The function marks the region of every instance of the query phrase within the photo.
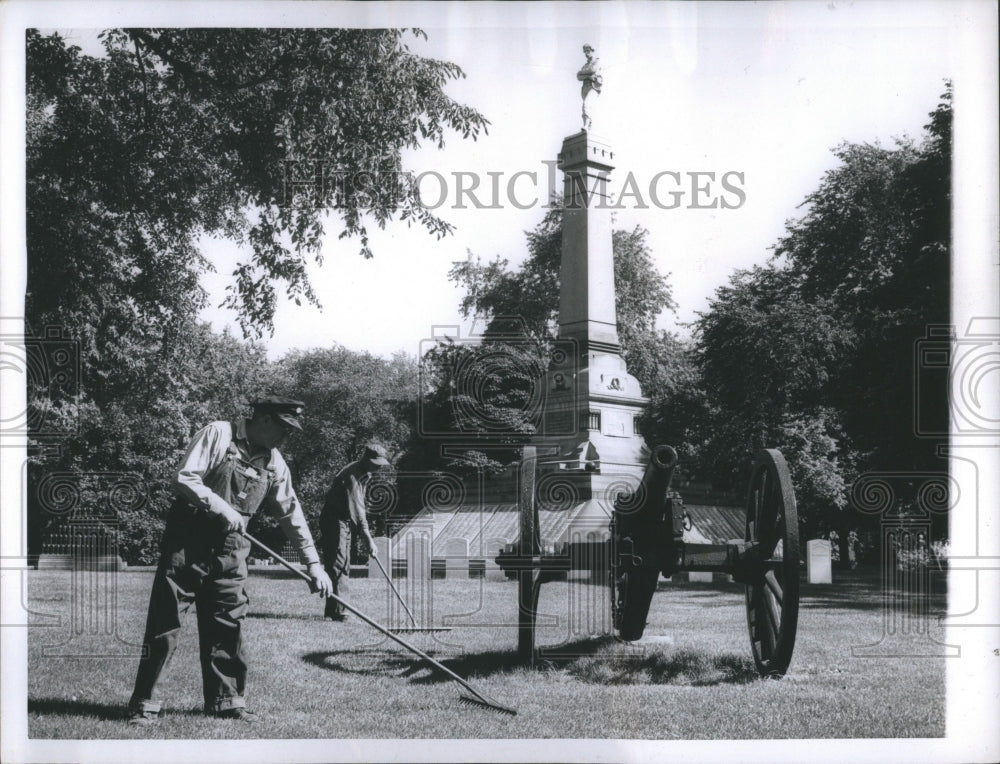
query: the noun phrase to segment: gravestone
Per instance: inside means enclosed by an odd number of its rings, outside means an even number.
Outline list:
[[[815,539],[807,542],[807,557],[806,561],[808,583],[832,583],[832,569],[830,541],[826,539]]]
[[[444,544],[444,554],[446,570],[445,578],[468,578],[469,562],[469,541],[464,538],[451,538]]]

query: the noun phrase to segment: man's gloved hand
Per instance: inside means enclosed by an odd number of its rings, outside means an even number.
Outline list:
[[[221,519],[222,525],[226,532],[237,532],[241,534],[245,531],[246,527],[247,518],[231,507],[227,507],[217,513]]]
[[[368,548],[369,556],[378,558],[377,557],[376,545],[373,538],[371,534],[366,535],[366,543]]]
[[[320,563],[317,562],[307,565],[306,573],[312,580],[310,587],[312,592],[317,592],[324,597],[329,597],[332,592],[333,586],[332,582]]]

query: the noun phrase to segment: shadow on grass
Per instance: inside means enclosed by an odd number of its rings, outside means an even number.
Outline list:
[[[697,591],[685,591],[682,600],[686,602],[691,600],[700,607],[711,608],[730,608],[734,606],[734,596],[742,598],[743,593],[743,587],[736,588],[732,585],[728,585],[723,589],[713,588],[719,585],[712,584],[712,589],[701,589]],[[665,596],[669,596],[678,590],[657,590],[668,592]],[[736,603],[742,604],[741,598]]]
[[[548,670],[562,670],[588,684],[621,685],[665,684],[695,686],[709,686],[721,684],[746,684],[759,680],[759,675],[751,658],[734,654],[716,654],[688,649],[667,652],[644,650],[638,646],[620,642],[612,637],[599,637],[543,649],[537,668]],[[303,660],[319,668],[353,674],[388,676],[408,679],[416,685],[451,681],[451,678],[416,655],[394,654],[370,655],[374,660],[366,666],[351,666],[359,655],[355,650],[313,652],[303,656]],[[530,671],[513,651],[489,651],[442,658],[439,662],[467,680],[516,671]],[[346,661],[339,660],[337,656],[345,656]]]
[[[560,644],[539,646],[538,655],[543,665],[547,667],[559,667],[570,661],[629,645],[610,635],[604,635]],[[625,648],[634,651],[639,648]]]
[[[691,649],[653,648],[639,644],[622,642],[611,636],[603,636],[542,649],[543,663],[548,668],[565,670],[571,675],[588,684],[614,684],[619,685],[664,684],[706,686],[721,684],[746,684],[757,680],[759,675],[752,660],[744,655],[730,654],[717,654]]]
[[[28,714],[92,717],[104,721],[125,721],[129,715],[125,704],[111,704],[89,701],[74,701],[63,698],[28,698]],[[204,716],[203,712],[199,710],[182,709],[169,709],[164,713],[176,715]]]
[[[946,577],[933,572],[927,582],[929,590],[917,592],[908,591],[903,588],[895,588],[883,582],[879,573],[846,571],[834,576],[835,580],[832,584],[802,584],[800,591],[800,608],[815,609],[843,609],[865,611],[878,611],[884,609],[910,609],[917,600],[924,599],[931,609],[945,608],[947,601]]]
[[[883,582],[880,569],[834,570],[834,582],[830,584],[809,584],[803,579],[800,583],[800,607],[807,609],[837,609],[861,611],[877,611],[886,608],[911,608],[917,599],[924,598],[931,608],[945,608],[947,598],[946,576],[933,570],[923,587],[927,590],[917,593],[911,592],[899,587],[893,588]],[[657,593],[676,594],[681,602],[693,601],[702,606],[710,608],[731,606],[733,595],[742,596],[744,589],[743,584],[718,582],[710,584],[668,584],[660,582]]]
[[[359,651],[345,650],[341,651],[325,651],[309,653],[303,656],[304,661],[323,669],[361,675],[375,675],[407,678],[418,684],[452,681],[448,676],[417,655],[408,653],[368,654],[371,659],[366,666],[350,666],[339,660],[338,656],[351,657],[356,664]],[[464,678],[483,677],[524,668],[514,651],[490,651],[440,658],[440,663]],[[429,674],[422,674],[427,669],[431,669]]]
[[[246,617],[250,619],[281,620],[296,620],[319,621],[325,620],[321,614],[306,614],[284,613],[250,612]]]
[[[696,597],[721,596],[740,594],[743,590],[743,585],[738,583],[721,581],[710,582],[686,582],[674,583],[660,580],[656,592],[681,593],[687,596]]]

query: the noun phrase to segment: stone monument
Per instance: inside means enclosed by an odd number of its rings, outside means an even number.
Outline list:
[[[636,418],[647,402],[636,379],[628,373],[618,338],[612,241],[610,174],[614,167],[614,152],[609,142],[595,133],[587,104],[599,97],[603,83],[591,45],[583,48],[588,60],[577,76],[582,83],[584,129],[564,139],[557,165],[564,173],[564,206],[560,284],[559,333],[560,346],[569,351],[553,362],[547,377],[546,405],[539,445],[539,500],[546,502],[546,489],[558,476],[561,487],[572,486],[575,499],[593,504],[580,514],[581,521],[587,519],[606,536],[615,493],[638,484],[650,454],[636,427]]]

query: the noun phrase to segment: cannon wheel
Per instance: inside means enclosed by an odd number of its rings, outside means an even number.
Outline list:
[[[796,633],[798,611],[800,555],[796,503],[787,462],[778,450],[769,449],[759,452],[754,464],[749,484],[745,540],[758,545],[761,570],[746,586],[745,594],[748,625],[755,664],[761,676],[779,678],[784,675],[791,661]]]

